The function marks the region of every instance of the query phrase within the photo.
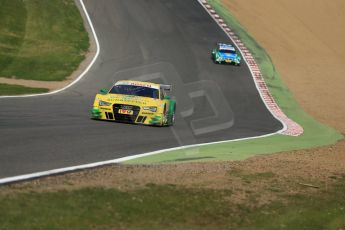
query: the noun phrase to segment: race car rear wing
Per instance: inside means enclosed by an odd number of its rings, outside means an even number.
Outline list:
[[[160,85],[162,89],[168,91],[172,91],[172,85],[162,85],[164,84]]]

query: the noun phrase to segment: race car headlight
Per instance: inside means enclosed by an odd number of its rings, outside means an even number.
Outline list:
[[[111,103],[103,101],[100,100],[99,102],[99,106],[110,106],[111,104]]]
[[[156,112],[157,111],[157,107],[153,106],[147,106],[143,107],[144,110],[148,110],[152,112]]]

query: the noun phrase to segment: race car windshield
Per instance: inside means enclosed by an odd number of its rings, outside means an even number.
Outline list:
[[[158,89],[151,88],[147,87],[140,86],[124,85],[115,85],[110,91],[109,93],[114,94],[118,94],[129,95],[145,97],[153,98],[158,99],[159,97],[159,93]]]
[[[236,54],[236,51],[232,50],[220,50],[221,53],[227,53],[232,54]]]

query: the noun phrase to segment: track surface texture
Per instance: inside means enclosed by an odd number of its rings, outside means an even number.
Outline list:
[[[99,1],[85,0],[85,4],[94,26],[100,43],[100,55],[88,74],[78,83],[66,90],[55,95],[24,98],[0,98],[0,178],[118,158],[151,151],[185,145],[257,136],[275,132],[283,126],[272,116],[261,100],[247,66],[243,63],[240,67],[228,65],[215,65],[210,58],[210,52],[217,42],[230,42],[228,38],[196,0],[150,0],[146,1],[124,0],[103,0]],[[152,127],[91,120],[89,113],[95,95],[100,88],[108,88],[118,79],[135,79],[174,84],[173,94],[177,102],[177,118],[175,127]]]

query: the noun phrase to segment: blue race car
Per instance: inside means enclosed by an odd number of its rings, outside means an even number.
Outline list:
[[[215,64],[216,63],[227,63],[236,65],[240,65],[241,61],[241,57],[232,45],[228,44],[220,43],[218,43],[216,48],[213,49],[211,55],[211,57]]]

